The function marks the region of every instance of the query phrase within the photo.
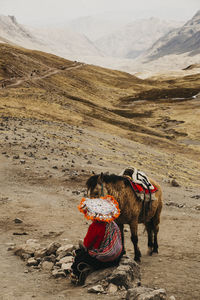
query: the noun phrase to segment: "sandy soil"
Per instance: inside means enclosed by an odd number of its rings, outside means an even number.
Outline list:
[[[192,180],[179,180],[179,174],[198,174],[199,170],[195,170],[195,162],[163,151],[128,140],[107,134],[73,126],[50,122],[10,118],[3,118],[1,122],[0,171],[0,233],[0,267],[0,299],[4,300],[53,299],[93,299],[94,295],[88,294],[86,289],[73,287],[67,279],[53,279],[50,273],[27,267],[24,262],[7,250],[9,246],[14,244],[18,245],[28,239],[37,239],[40,244],[47,245],[53,241],[58,241],[63,244],[76,242],[86,234],[88,223],[78,211],[77,206],[85,191],[85,182],[92,172],[108,171],[118,173],[127,165],[134,165],[158,181],[163,188],[165,205],[162,214],[159,237],[159,255],[151,257],[146,255],[147,247],[147,239],[141,224],[139,228],[139,244],[143,255],[141,264],[142,284],[151,287],[158,287],[166,289],[168,296],[174,295],[177,300],[198,300],[200,293],[200,243],[199,220],[200,199],[199,176]],[[130,233],[127,228],[125,243],[128,254],[133,257],[133,247],[130,240]],[[95,299],[117,299],[116,295],[95,295]],[[170,183],[172,176],[180,183],[180,187],[172,187]],[[17,225],[14,221],[15,217],[22,219],[23,223]]]

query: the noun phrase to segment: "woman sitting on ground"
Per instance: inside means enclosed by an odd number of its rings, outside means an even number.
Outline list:
[[[90,219],[94,222],[89,226],[88,231],[84,239],[83,243],[79,249],[75,251],[75,258],[71,268],[72,270],[71,275],[71,279],[72,283],[79,284],[84,284],[86,278],[88,274],[92,271],[113,266],[118,264],[122,255],[122,248],[121,234],[118,226],[113,220],[118,217],[120,212],[118,206],[118,204],[114,198],[110,196],[102,198],[94,199],[83,198],[79,207],[80,211],[83,212],[87,219]]]

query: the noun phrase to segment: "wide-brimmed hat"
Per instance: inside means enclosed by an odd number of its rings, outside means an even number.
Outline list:
[[[87,219],[91,220],[95,220],[105,222],[111,222],[115,219],[120,215],[120,211],[118,203],[114,197],[109,195],[106,195],[108,196],[97,198],[82,198],[82,199],[78,207],[79,210],[84,214]]]

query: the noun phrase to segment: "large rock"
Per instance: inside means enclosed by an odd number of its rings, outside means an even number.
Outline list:
[[[38,265],[38,261],[34,258],[32,257],[28,259],[27,262],[27,266],[37,266]]]
[[[112,284],[109,284],[107,291],[109,293],[114,294],[118,291],[118,287],[115,285],[111,283]]]
[[[163,289],[155,289],[155,290],[150,288],[142,287],[138,287],[136,288],[132,288],[128,290],[126,296],[126,300],[166,300],[166,291]]]
[[[141,280],[140,269],[138,264],[134,261],[127,257],[123,257],[120,262],[119,266],[116,268],[115,269],[109,277],[108,275],[107,281],[116,285],[117,286],[124,287],[127,289],[133,286],[133,283],[135,283]]]
[[[97,286],[93,286],[88,289],[88,292],[91,293],[104,293],[105,292],[104,289],[102,285],[95,285]]]
[[[59,258],[60,259],[64,257],[64,256],[71,255],[72,250],[76,249],[75,248],[74,245],[70,244],[62,246],[57,249],[56,254]]]
[[[172,179],[171,184],[173,187],[179,187],[180,185],[177,181],[176,179]]]
[[[53,254],[49,255],[51,256],[47,256],[43,257],[43,261],[47,261],[51,262],[55,264],[56,260],[56,256]]]
[[[114,271],[115,267],[111,267],[111,268],[104,269],[92,272],[86,279],[85,284],[87,286],[93,285],[98,283],[104,281],[104,285],[105,284],[105,280],[108,286],[110,284],[107,281],[107,279],[110,275],[111,277],[112,272]]]
[[[58,261],[56,263],[57,266],[62,266],[60,265],[65,264],[72,263],[73,262],[74,258],[73,256],[66,256],[62,258]]]
[[[119,266],[117,266],[96,271],[90,274],[86,279],[85,285],[87,286],[97,284],[97,283],[104,286],[104,287],[108,287],[111,283],[112,284],[118,287],[123,287],[126,289],[130,288],[137,285],[141,278],[139,265],[128,257],[123,257],[120,262]]]
[[[64,263],[61,265],[61,269],[65,271],[65,273],[70,273],[71,269],[72,263]]]
[[[37,249],[41,248],[40,244],[36,243],[37,242],[33,242],[29,240],[25,243],[27,244],[23,244],[19,246],[15,247],[13,251],[15,255],[19,256],[23,258],[23,254],[27,254],[31,256],[33,256],[36,250],[39,250]]]
[[[47,248],[46,254],[48,255],[55,254],[56,254],[56,251],[59,250],[57,249],[61,247],[61,244],[57,242],[52,242]]]
[[[134,276],[132,270],[130,266],[118,266],[107,279],[107,281],[116,285],[117,286],[123,286],[127,289],[131,287],[132,285],[133,279],[134,281]]]
[[[37,249],[34,253],[34,257],[36,258],[40,258],[40,259],[46,256],[47,254],[47,248],[43,248],[41,249]]]
[[[141,279],[140,268],[138,264],[133,260],[128,257],[123,257],[121,260],[119,265],[112,273],[108,278],[107,280],[112,283],[118,286],[124,287],[127,289],[133,286],[133,282],[138,283]]]
[[[66,277],[66,275],[64,271],[64,270],[59,269],[55,269],[52,271],[52,275],[54,278],[65,277]]]

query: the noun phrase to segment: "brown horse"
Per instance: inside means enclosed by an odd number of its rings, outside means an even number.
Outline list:
[[[157,235],[159,230],[160,216],[162,208],[163,201],[162,200],[162,191],[160,186],[156,182],[151,179],[148,180],[158,189],[155,193],[155,200],[148,202],[140,200],[137,195],[133,190],[127,177],[112,174],[110,175],[101,173],[100,175],[94,175],[89,178],[86,183],[88,190],[88,197],[99,197],[103,195],[112,195],[118,201],[121,213],[116,221],[121,231],[123,246],[124,244],[124,239],[123,228],[124,224],[129,224],[131,232],[131,239],[134,246],[135,256],[135,260],[140,262],[141,253],[138,246],[138,223],[142,223],[145,225],[148,235],[148,243],[149,255],[152,255],[154,253],[158,253],[158,248]]]

